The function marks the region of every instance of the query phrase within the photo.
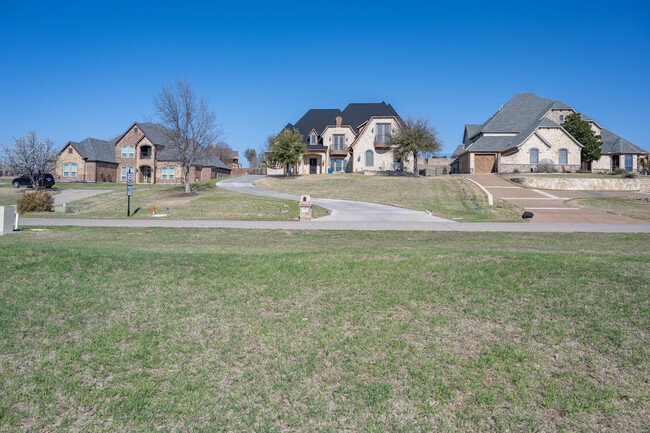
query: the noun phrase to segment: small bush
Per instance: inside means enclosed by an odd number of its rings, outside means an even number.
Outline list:
[[[513,171],[513,173],[519,173],[519,170],[515,168]]]
[[[626,172],[622,174],[623,179],[624,178],[636,178],[636,173],[630,172]]]
[[[449,174],[448,173],[448,171],[446,167],[445,166],[442,170],[442,174],[445,175]]]
[[[537,172],[542,173],[552,173],[556,172],[556,170],[552,161],[547,159],[543,160],[537,164],[536,169],[537,167]]]
[[[17,209],[18,213],[41,212],[51,212],[53,209],[54,198],[48,193],[38,189],[37,191],[25,193],[17,202]]]

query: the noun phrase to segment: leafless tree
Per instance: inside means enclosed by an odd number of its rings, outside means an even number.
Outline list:
[[[221,161],[230,166],[234,164],[235,159],[237,156],[237,152],[232,149],[230,145],[222,141],[211,145],[207,149],[214,155],[218,157]]]
[[[44,174],[51,170],[57,158],[57,153],[54,147],[55,145],[53,141],[49,139],[44,139],[37,136],[34,131],[30,131],[26,137],[13,138],[13,145],[9,146],[2,145],[2,151],[6,163],[13,172],[28,175],[32,182],[33,189],[38,189],[38,179],[39,175]]]
[[[161,122],[167,129],[167,134],[177,158],[184,172],[185,193],[191,192],[190,181],[190,168],[207,156],[207,146],[216,142],[221,132],[215,121],[217,116],[208,108],[208,101],[203,98],[197,99],[190,84],[179,80],[172,86],[163,86],[156,94],[153,99],[154,108]]]

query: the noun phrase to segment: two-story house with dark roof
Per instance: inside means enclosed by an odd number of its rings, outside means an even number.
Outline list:
[[[524,172],[535,171],[540,163],[553,166],[556,170],[573,172],[581,168],[581,150],[583,146],[568,133],[561,125],[567,115],[577,113],[573,108],[561,102],[539,97],[533,93],[521,93],[516,95],[483,124],[466,124],[462,143],[453,153],[452,172],[461,173],[508,173],[516,170]],[[592,171],[606,171],[622,168],[631,171],[638,171],[638,157],[648,152],[600,126],[597,122],[582,114],[582,118],[590,123],[593,131],[601,136],[602,146],[602,157],[592,163]]]
[[[184,171],[178,161],[174,146],[171,142],[164,126],[152,123],[140,123],[136,122],[121,135],[109,141],[87,138],[80,142],[68,142],[58,154],[54,176],[57,181],[110,182],[125,182],[128,173],[134,173],[135,183],[184,183]],[[206,151],[204,156],[190,170],[190,182],[230,175],[231,169],[212,153]]]
[[[294,124],[288,123],[284,129],[296,129],[302,134],[307,150],[302,161],[293,168],[295,174],[320,174],[324,173],[392,171],[403,166],[405,170],[413,170],[413,161],[396,161],[388,142],[388,134],[403,125],[403,121],[391,105],[381,101],[381,103],[351,103],[342,111],[338,109],[310,109]]]

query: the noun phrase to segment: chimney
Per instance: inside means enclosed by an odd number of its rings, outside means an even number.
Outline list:
[[[342,118],[341,116],[337,116],[336,119],[336,127],[341,127],[342,122]]]

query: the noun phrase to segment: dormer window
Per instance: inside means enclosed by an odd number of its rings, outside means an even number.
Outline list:
[[[311,136],[311,144],[316,144],[316,136],[317,135],[313,134]]]

